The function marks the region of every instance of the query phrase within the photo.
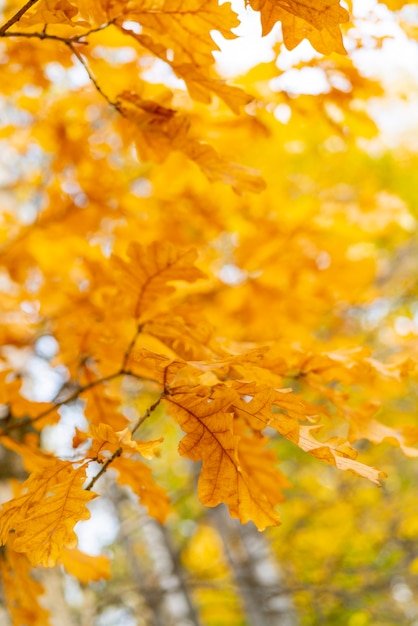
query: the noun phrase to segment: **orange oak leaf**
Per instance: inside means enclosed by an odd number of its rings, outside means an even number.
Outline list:
[[[103,555],[94,556],[84,553],[77,549],[64,548],[59,560],[67,572],[79,580],[83,584],[104,579],[110,578],[110,560],[107,556]]]
[[[151,320],[143,325],[143,332],[151,335],[157,338],[165,345],[169,347],[179,356],[184,359],[208,359],[214,355],[214,353],[219,353],[221,349],[214,336],[214,332],[212,328],[202,317],[200,312],[195,314],[186,308],[182,309],[180,307],[171,309],[170,312],[158,314]]]
[[[33,473],[21,486],[21,495],[4,504],[0,512],[0,540],[2,545],[8,543],[15,551],[25,553],[33,565],[41,564],[47,567],[53,567],[65,546],[72,547],[76,545],[77,539],[73,529],[76,523],[89,518],[91,514],[85,505],[97,495],[82,489],[87,475],[85,466],[74,468],[73,463],[56,460],[54,464],[40,472]]]
[[[379,444],[384,441],[388,441],[396,446],[398,446],[407,457],[418,457],[418,447],[412,447],[418,443],[418,427],[414,426],[404,426],[392,427],[381,423],[377,420],[366,416],[364,412],[356,411],[350,411],[348,417],[350,425],[349,434],[350,441],[357,441],[361,439],[367,439],[375,444]]]
[[[239,87],[228,85],[226,81],[211,75],[208,67],[199,67],[192,63],[188,63],[176,64],[174,60],[170,60],[171,57],[166,47],[158,43],[150,36],[143,34],[137,34],[131,30],[121,27],[122,32],[136,40],[139,44],[163,61],[169,64],[178,78],[183,79],[192,98],[200,102],[207,103],[211,102],[211,95],[216,95],[228,105],[231,110],[238,114],[244,106],[253,100],[253,97],[246,93]]]
[[[30,624],[30,626],[47,626],[49,623],[49,612],[39,603],[39,598],[45,591],[41,583],[31,577],[31,565],[26,555],[15,551],[9,547],[1,549],[0,562],[0,576],[2,583],[4,595],[4,600],[13,621],[13,626],[20,626],[26,624]]]
[[[89,23],[83,20],[72,21],[79,13],[79,8],[67,0],[39,0],[32,11],[28,11],[20,20],[19,24],[26,27],[41,24],[64,24],[72,26],[84,26],[88,27]]]
[[[260,12],[262,25],[262,34],[266,36],[277,22],[281,22],[284,42],[287,48],[291,50],[295,47],[304,39],[308,39],[314,48],[322,54],[329,54],[334,51],[342,54],[346,54],[339,25],[349,20],[348,12],[340,4],[340,0],[250,0],[249,3],[253,9]]]
[[[112,257],[113,263],[119,274],[121,286],[134,293],[136,302],[135,309],[135,317],[140,318],[151,309],[158,307],[159,300],[175,292],[175,288],[170,283],[177,281],[193,282],[204,277],[204,273],[194,266],[197,255],[194,250],[182,251],[167,242],[155,242],[147,248],[143,248],[140,244],[133,242],[128,249],[128,262],[116,256]]]
[[[126,427],[128,420],[121,412],[120,407],[120,400],[113,396],[105,389],[101,388],[100,391],[94,387],[84,393],[82,398],[86,400],[86,405],[84,408],[84,413],[89,423],[95,425],[104,424],[108,424],[115,430],[120,430]]]
[[[186,3],[181,0],[163,0],[156,4],[151,0],[140,0],[134,3],[129,3],[116,23],[121,24],[127,21],[139,23],[146,34],[150,34],[156,37],[157,41],[171,51],[176,64],[185,63],[191,63],[198,67],[214,63],[213,51],[219,49],[213,40],[211,35],[213,30],[218,30],[226,39],[232,39],[236,37],[230,30],[240,25],[236,14],[232,10],[229,2],[218,4],[217,0],[190,0]]]
[[[44,468],[55,463],[55,457],[37,447],[37,445],[30,445],[30,439],[26,438],[26,442],[22,443],[7,436],[2,436],[0,439],[2,445],[6,448],[18,454],[21,458],[25,469],[29,472],[42,472]],[[38,444],[38,437],[34,443]]]
[[[60,419],[57,411],[52,403],[41,402],[37,402],[27,399],[22,393],[23,379],[17,376],[13,376],[9,370],[0,371],[0,405],[6,405],[10,414],[15,418],[37,418],[35,423],[37,427],[55,423]],[[44,413],[45,417],[38,418]]]
[[[245,418],[252,427],[261,430],[266,426],[270,426],[275,429],[283,436],[298,446],[304,451],[342,470],[347,470],[366,478],[380,486],[379,478],[385,477],[385,473],[368,466],[356,460],[357,452],[345,438],[332,438],[324,442],[317,440],[312,434],[321,429],[321,425],[307,425],[299,422],[304,421],[316,421],[321,413],[312,413],[312,406],[293,393],[282,393],[281,390],[276,390],[260,387],[238,383],[235,387],[240,389],[241,394],[245,391],[245,400],[241,397],[234,401],[233,408],[237,415]],[[273,407],[278,407],[283,413],[278,414]]]
[[[127,428],[123,429],[122,431],[116,432],[107,424],[100,424],[97,426],[92,424],[89,435],[93,439],[92,447],[89,453],[92,458],[97,458],[101,455],[102,457],[106,451],[113,453],[120,447],[125,453],[132,454],[139,453],[145,458],[150,459],[155,457],[156,449],[163,440],[163,437],[157,440],[145,442],[133,439],[131,431]]]
[[[173,359],[164,355],[153,352],[142,347],[138,347],[133,349],[128,363],[130,368],[137,376],[157,382],[163,385],[170,383],[175,379],[179,371],[186,366],[186,362],[179,359]]]
[[[288,431],[286,435],[288,439],[295,442],[301,449],[322,460],[342,470],[348,470],[355,474],[366,478],[380,486],[380,478],[386,477],[385,473],[377,469],[356,461],[357,451],[351,447],[349,443],[343,438],[332,438],[324,442],[320,442],[312,436],[312,433],[318,431],[322,426],[301,426],[297,433],[294,431]],[[280,432],[279,425],[277,428]]]
[[[112,468],[116,470],[118,474],[118,482],[123,485],[130,487],[133,492],[138,498],[141,504],[146,507],[150,515],[162,523],[165,521],[170,511],[170,502],[165,490],[154,482],[151,469],[146,465],[140,461],[122,456],[115,458],[112,464]]]
[[[258,193],[265,189],[265,183],[258,170],[237,164],[224,158],[210,145],[194,137],[190,131],[191,127],[191,119],[185,114],[152,101],[143,99],[135,93],[126,91],[118,95],[117,106],[125,117],[133,122],[132,134],[140,158],[145,161],[150,160],[164,161],[173,150],[178,150],[184,154],[200,168],[210,182],[220,182],[232,186],[237,193],[244,191]]]
[[[252,520],[260,530],[267,526],[280,524],[279,518],[273,506],[280,500],[279,490],[273,504],[260,487],[260,482],[247,472],[239,457],[239,437],[234,433],[233,414],[230,408],[236,396],[234,390],[224,387],[213,392],[205,387],[191,389],[181,388],[172,389],[166,400],[170,412],[187,435],[179,445],[179,453],[195,461],[203,461],[198,487],[198,494],[202,503],[208,506],[216,506],[222,502],[228,505],[231,516],[239,518],[242,523]]]

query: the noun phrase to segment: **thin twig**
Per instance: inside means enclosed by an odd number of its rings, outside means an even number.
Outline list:
[[[122,455],[123,449],[122,447],[119,447],[106,461],[101,468],[97,475],[93,477],[85,488],[85,490],[91,490],[97,480],[105,473],[107,469],[113,462],[116,458]],[[164,391],[160,396],[145,412],[138,420],[133,428],[131,432],[132,436],[136,431],[142,424],[152,413],[157,407],[165,395]]]
[[[87,45],[88,43],[87,41],[83,41],[85,35],[74,36],[69,38],[51,34],[43,31],[41,32],[29,32],[17,31],[15,32],[6,32],[0,36],[4,38],[25,38],[27,39],[34,38],[42,40],[53,40],[61,42],[66,44],[77,43]]]
[[[114,24],[115,20],[112,20],[98,27],[93,28],[78,35],[74,35],[70,37],[64,37],[47,33],[48,24],[45,24],[43,30],[40,32],[31,32],[17,31],[0,33],[3,38],[36,38],[42,40],[49,39],[61,42],[66,44],[77,43],[86,45],[90,42],[83,40],[90,35],[103,30]]]
[[[100,86],[97,82],[95,78],[87,64],[81,55],[76,49],[71,41],[67,40],[64,42],[75,56],[84,68],[89,78],[100,95],[120,114],[125,117],[125,115],[123,111],[117,103],[112,101],[103,91]]]
[[[135,334],[132,339],[124,355],[122,363],[121,370],[125,370],[127,364],[138,337],[142,331],[143,328],[142,325],[138,325]]]
[[[39,420],[45,417],[60,407],[77,399],[84,392],[94,387],[124,375],[129,375],[125,372],[120,370],[119,371],[105,377],[93,381],[75,390],[74,392],[64,399],[55,403],[47,409],[43,411],[38,415],[36,417],[23,419],[6,427],[0,432],[0,436],[4,435],[10,432],[10,431],[20,429],[33,424]]]
[[[122,454],[122,447],[119,447],[112,455],[103,465],[100,471],[93,477],[85,488],[87,491],[91,490],[94,485],[99,478],[105,473],[109,465],[118,457]]]
[[[132,435],[136,432],[143,423],[151,414],[158,406],[160,403],[164,398],[167,392],[163,391],[159,397],[145,412],[138,420],[134,426],[131,431]]]
[[[11,18],[0,28],[0,36],[4,36],[7,30],[14,24],[19,21],[22,16],[35,4],[39,1],[37,0],[28,0],[28,2]]]

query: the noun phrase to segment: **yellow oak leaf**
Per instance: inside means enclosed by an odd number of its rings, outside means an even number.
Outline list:
[[[182,251],[167,242],[155,242],[145,249],[139,244],[133,241],[128,248],[129,261],[127,262],[116,256],[112,257],[113,263],[120,275],[121,286],[132,292],[135,296],[136,302],[134,316],[140,318],[163,299],[174,292],[175,288],[170,283],[177,281],[193,282],[204,277],[204,273],[194,266],[197,255],[194,250]]]
[[[178,372],[186,366],[186,362],[179,359],[174,359],[164,355],[153,352],[142,347],[135,347],[132,351],[130,359],[128,362],[129,367],[137,376],[157,382],[163,385],[168,384],[174,380],[178,374]]]
[[[346,9],[341,6],[340,0],[276,0],[277,4],[282,7],[287,12],[303,19],[318,29],[337,25],[348,21],[349,15]]]
[[[113,453],[120,448],[125,452],[130,454],[139,453],[145,458],[150,459],[154,457],[156,453],[156,449],[163,440],[162,438],[152,441],[145,442],[133,439],[131,431],[127,427],[121,431],[116,432],[107,424],[91,425],[89,436],[94,440],[90,452],[90,456],[95,458],[107,451]]]
[[[277,467],[278,460],[274,451],[266,448],[270,441],[269,437],[263,436],[259,433],[253,433],[250,435],[246,427],[242,422],[238,422],[235,426],[235,432],[239,433],[238,451],[241,465],[246,474],[251,477],[252,482],[258,485],[259,493],[268,500],[273,510],[279,502],[285,501],[285,497],[282,490],[288,488],[292,485],[287,478]]]
[[[342,54],[346,54],[339,25],[349,20],[348,12],[340,4],[340,0],[300,0],[250,0],[249,3],[253,9],[260,12],[262,27],[262,34],[266,36],[277,22],[281,22],[284,42],[287,48],[291,50],[295,47],[304,39],[308,39],[314,48],[322,54],[329,54],[334,51]]]
[[[142,99],[135,93],[125,91],[118,96],[117,105],[124,117],[132,121],[134,125],[132,135],[140,158],[145,161],[150,160],[164,161],[173,150],[177,150],[183,153],[200,168],[210,182],[221,182],[234,188],[236,192],[247,191],[259,193],[265,189],[265,183],[258,170],[231,162],[223,157],[210,145],[193,137],[190,132],[191,124],[190,118],[185,114],[152,101]]]
[[[38,402],[32,401],[22,395],[22,388],[23,382],[22,378],[15,376],[8,370],[0,371],[0,405],[6,405],[9,413],[15,418],[36,418],[36,426],[56,423],[60,419],[57,411],[52,403]],[[45,417],[41,418],[38,417],[45,413]]]
[[[178,355],[184,359],[209,359],[213,355],[215,350],[219,350],[212,327],[203,319],[201,314],[194,314],[188,310],[179,309],[171,309],[169,313],[162,313],[155,316],[150,321],[145,323],[143,327],[143,332],[151,335],[157,338],[163,343],[168,346]]]
[[[319,416],[324,414],[324,410],[304,400],[300,395],[293,393],[292,389],[288,388],[275,389],[264,385],[239,381],[233,381],[232,386],[239,394],[234,401],[233,406],[234,412],[245,421],[255,430],[262,430],[267,426],[269,426],[276,417],[272,409],[273,404],[279,408],[284,414],[279,419],[291,421],[288,423],[297,425],[299,421],[305,421],[316,422]]]
[[[138,498],[141,504],[146,507],[150,515],[156,519],[161,523],[164,523],[170,511],[170,502],[165,490],[154,482],[151,469],[145,463],[122,456],[115,458],[112,464],[112,468],[116,470],[118,474],[117,480],[120,484],[128,486]]]
[[[364,477],[380,486],[380,478],[386,477],[385,473],[355,460],[358,453],[349,444],[345,439],[339,438],[333,438],[323,442],[316,440],[311,433],[318,431],[322,426],[317,426],[300,426],[298,432],[293,431],[286,434],[287,438],[296,443],[301,449],[322,460],[342,470],[347,470],[357,475]],[[278,425],[277,430],[281,431]]]
[[[41,472],[46,467],[55,463],[56,458],[42,450],[36,445],[34,446],[30,445],[26,437],[26,443],[19,442],[7,436],[2,436],[0,439],[2,445],[6,448],[20,455],[25,469],[29,472]],[[36,435],[36,444],[38,444],[38,438]]]
[[[79,12],[79,8],[67,0],[39,0],[32,11],[28,11],[19,21],[19,25],[26,26],[31,26],[39,24],[64,24],[72,26],[84,26],[88,27],[89,23],[83,20],[78,20],[74,23],[73,18],[77,16]]]
[[[172,60],[167,48],[154,40],[152,37],[144,34],[137,34],[123,27],[121,29],[123,33],[128,35],[134,39],[143,47],[166,63],[170,65],[177,77],[184,80],[190,95],[194,99],[200,102],[207,103],[211,102],[211,95],[216,95],[228,105],[231,110],[238,114],[244,106],[253,100],[253,97],[246,93],[239,87],[228,85],[226,81],[211,75],[208,66],[199,67],[192,63],[183,63],[179,64]]]
[[[290,15],[284,15],[282,21],[283,40],[285,45],[289,50],[293,50],[300,43],[305,39],[308,39],[314,49],[324,55],[328,55],[334,52],[341,54],[347,54],[346,50],[344,46],[341,32],[338,26],[330,26],[319,30],[304,20],[298,17]]]
[[[25,553],[33,565],[54,566],[65,546],[72,547],[76,545],[77,539],[73,529],[76,523],[89,518],[91,514],[85,505],[97,495],[83,489],[86,476],[86,466],[75,468],[72,463],[56,460],[54,464],[39,472],[34,473],[21,485],[21,494],[3,505],[0,514],[0,541],[2,545],[8,543],[15,551]]]
[[[258,170],[229,161],[218,154],[216,150],[210,145],[196,140],[192,140],[187,143],[184,149],[185,154],[199,166],[210,182],[215,182],[219,181],[232,187],[238,194],[245,190],[254,193],[259,193],[266,188],[266,184]]]
[[[107,556],[103,555],[94,556],[84,553],[77,549],[64,548],[59,560],[67,572],[79,580],[82,584],[87,584],[91,582],[110,578],[110,560]]]
[[[26,555],[15,551],[9,547],[1,549],[0,560],[0,576],[2,583],[4,595],[3,598],[13,622],[13,626],[21,626],[27,624],[31,626],[47,626],[49,623],[49,612],[39,603],[39,598],[45,591],[41,583],[31,577],[31,565]]]
[[[232,517],[239,518],[242,523],[252,520],[261,531],[267,526],[276,525],[280,523],[273,504],[260,488],[259,479],[246,472],[245,465],[241,464],[238,449],[240,437],[234,434],[234,417],[230,408],[236,397],[235,391],[226,387],[216,390],[212,394],[210,389],[202,386],[192,390],[180,387],[172,390],[166,400],[170,412],[187,435],[179,444],[179,453],[195,461],[202,461],[202,467],[198,485],[198,493],[200,501],[207,506],[216,506],[222,502],[228,505]],[[281,499],[278,494],[276,502]]]
[[[127,418],[121,413],[120,406],[120,401],[110,395],[103,387],[99,390],[95,386],[84,393],[82,398],[86,400],[86,405],[84,409],[84,413],[89,423],[94,425],[107,424],[114,430],[120,430],[126,427],[128,423]]]
[[[127,21],[139,23],[146,34],[150,34],[156,37],[157,41],[171,51],[176,64],[190,63],[196,66],[206,66],[214,62],[212,52],[219,49],[213,40],[211,34],[213,30],[218,30],[226,39],[231,39],[237,36],[230,31],[239,25],[239,21],[229,2],[218,4],[217,0],[189,0],[185,3],[181,0],[140,0],[134,3],[128,3],[121,17],[116,22],[122,24]]]
[[[406,456],[411,457],[418,457],[418,448],[412,446],[418,442],[418,427],[414,426],[405,426],[391,427],[381,423],[375,419],[370,419],[364,412],[356,411],[350,411],[348,416],[350,425],[349,438],[352,441],[357,441],[361,439],[367,439],[375,444],[379,444],[384,441],[388,441],[399,447]]]
[[[267,426],[274,428],[283,436],[298,446],[304,451],[342,470],[347,470],[364,477],[379,485],[379,478],[385,477],[385,473],[357,461],[357,451],[352,448],[348,440],[343,438],[333,438],[323,442],[314,439],[313,433],[321,429],[322,425],[308,425],[299,423],[303,421],[316,421],[322,412],[319,408],[315,414],[315,407],[306,402],[295,394],[267,388],[259,387],[251,383],[247,384],[238,382],[233,386],[247,399],[236,398],[233,403],[234,412],[240,417],[245,419],[252,428],[260,430]],[[274,405],[284,412],[279,414],[274,412]]]

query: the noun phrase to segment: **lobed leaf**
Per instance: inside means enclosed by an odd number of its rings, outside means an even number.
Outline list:
[[[279,518],[274,508],[280,498],[279,488],[275,491],[276,499],[270,493],[266,495],[259,474],[254,476],[249,471],[251,464],[246,466],[239,453],[240,438],[234,431],[234,419],[231,406],[236,397],[234,390],[224,387],[213,392],[203,386],[194,389],[182,388],[172,389],[166,400],[170,412],[187,435],[179,444],[179,453],[195,461],[203,461],[198,486],[199,499],[207,506],[216,506],[222,502],[228,505],[232,517],[239,518],[242,523],[252,520],[261,531],[267,526],[279,524]]]
[[[22,494],[3,505],[0,514],[0,541],[2,545],[8,543],[15,551],[25,553],[32,565],[54,566],[61,554],[64,547],[72,547],[76,545],[77,539],[73,529],[76,523],[89,518],[91,514],[85,505],[97,495],[83,489],[86,476],[86,466],[75,468],[72,463],[56,460],[54,464],[39,472],[35,472],[22,484]]]
[[[135,310],[135,317],[140,318],[154,306],[164,297],[173,293],[176,289],[168,283],[175,281],[193,282],[204,277],[204,273],[194,266],[197,255],[194,250],[182,251],[167,242],[156,242],[145,248],[133,241],[128,248],[128,262],[116,256],[112,257],[114,267],[119,273],[122,287],[134,292],[136,301]]]

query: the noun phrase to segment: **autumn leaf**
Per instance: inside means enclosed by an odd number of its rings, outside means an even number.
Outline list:
[[[198,268],[193,266],[197,256],[195,250],[181,251],[168,243],[156,243],[145,249],[135,242],[129,246],[128,253],[129,261],[127,262],[115,256],[113,258],[113,263],[120,276],[121,284],[127,289],[135,294],[136,302],[134,316],[140,318],[158,305],[161,298],[174,293],[175,289],[170,283],[174,281],[182,281],[193,282],[205,276]]]
[[[236,394],[225,388],[212,394],[205,388],[198,388],[191,391],[181,388],[172,390],[166,399],[170,412],[187,435],[179,445],[179,453],[195,461],[203,461],[198,487],[198,495],[203,504],[214,507],[222,502],[228,505],[231,516],[239,518],[242,523],[252,520],[261,531],[268,525],[277,525],[280,521],[273,507],[280,499],[279,491],[276,492],[276,502],[272,503],[260,487],[259,483],[241,466],[238,452],[239,438],[233,431],[233,413],[229,410]]]
[[[308,39],[314,48],[322,54],[329,54],[334,51],[346,55],[339,24],[348,21],[348,13],[340,4],[339,0],[332,0],[332,2],[325,2],[321,0],[310,0],[306,2],[293,1],[285,2],[278,0],[251,0],[250,5],[255,11],[260,11],[263,35],[267,35],[277,22],[281,22],[284,42],[287,48],[291,50],[297,46],[304,38]]]
[[[20,24],[26,27],[41,24],[67,24],[71,26],[84,26],[88,27],[89,23],[82,20],[73,21],[73,18],[77,16],[79,11],[77,6],[67,0],[38,0],[33,10],[26,13],[20,21]]]
[[[133,454],[138,453],[147,459],[152,459],[156,453],[156,449],[163,440],[162,438],[152,441],[145,442],[133,439],[131,432],[128,427],[116,433],[109,425],[101,424],[100,425],[91,427],[91,432],[86,435],[91,437],[93,442],[90,452],[91,458],[97,458],[100,456],[105,456],[106,451],[113,453],[120,448],[124,453]]]
[[[181,151],[192,161],[198,165],[209,181],[214,182],[218,181],[231,186],[239,193],[243,191],[260,192],[265,188],[265,183],[257,170],[227,160],[221,155],[209,144],[194,137],[191,132],[191,122],[188,116],[166,106],[143,99],[133,92],[124,92],[119,94],[117,105],[125,117],[131,120],[134,124],[134,140],[140,157],[144,160],[164,161],[173,149]],[[225,95],[226,90],[219,86],[218,91]]]
[[[369,467],[362,463],[356,461],[357,451],[350,446],[343,438],[334,438],[321,443],[313,437],[312,432],[316,432],[322,427],[318,426],[301,426],[297,435],[297,445],[303,450],[322,460],[343,470],[348,470],[355,474],[366,478],[380,486],[380,478],[386,477],[385,472]],[[291,440],[295,440],[295,431],[287,431],[286,436]],[[277,427],[280,433],[280,426]]]
[[[32,564],[42,564],[51,568],[60,556],[64,547],[74,547],[77,540],[73,529],[76,523],[89,518],[91,514],[85,505],[97,495],[82,489],[86,476],[86,466],[75,467],[69,462],[56,460],[54,464],[40,472],[33,473],[22,486],[21,494],[3,505],[0,513],[1,531],[0,540],[3,545],[8,544],[17,552],[25,553]]]
[[[31,565],[26,555],[7,547],[2,549],[2,554],[0,560],[0,576],[5,596],[5,602],[13,622],[13,626],[20,626],[23,624],[29,624],[32,626],[45,626],[49,623],[49,612],[41,605],[40,598],[45,592],[44,586],[31,575]]]
[[[49,454],[38,448],[38,438],[26,437],[26,443],[22,443],[13,439],[8,436],[2,436],[0,439],[1,444],[6,448],[18,454],[22,459],[25,469],[29,472],[42,472],[44,468],[55,464],[55,457],[51,454]]]
[[[122,456],[115,459],[112,466],[118,473],[117,481],[121,484],[129,487],[138,498],[141,504],[146,507],[150,515],[162,523],[166,521],[168,515],[171,509],[169,499],[164,489],[155,483],[152,477],[152,470],[142,462]]]
[[[178,64],[174,59],[170,60],[167,48],[154,40],[152,37],[142,34],[137,34],[133,31],[122,27],[122,32],[131,37],[143,47],[160,59],[171,66],[177,77],[184,80],[191,97],[199,102],[210,103],[212,95],[216,95],[226,103],[234,113],[239,114],[242,108],[254,99],[253,97],[237,87],[229,84],[224,80],[212,75],[207,67],[199,67],[190,62]]]
[[[227,2],[220,5],[214,0],[190,0],[186,5],[178,0],[163,0],[157,8],[150,0],[142,0],[131,7],[127,7],[123,12],[123,21],[139,22],[146,33],[151,33],[157,36],[158,41],[172,51],[176,64],[190,63],[198,67],[214,63],[212,52],[218,49],[211,36],[212,30],[217,30],[225,37],[229,39],[237,37],[230,30],[240,25],[236,15],[231,9],[231,5]]]
[[[59,560],[67,572],[79,580],[81,583],[86,584],[103,579],[108,579],[110,576],[110,561],[108,557],[104,555],[93,556],[82,552],[76,549],[64,548]]]

